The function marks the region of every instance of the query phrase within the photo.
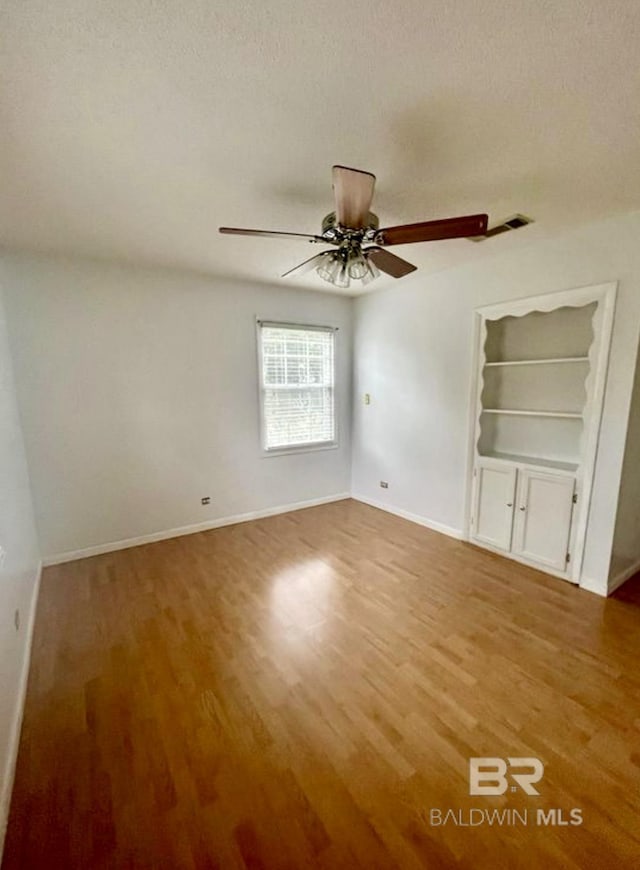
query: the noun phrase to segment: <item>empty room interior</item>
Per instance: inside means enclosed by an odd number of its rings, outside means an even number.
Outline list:
[[[0,11],[0,857],[2,870],[323,870],[451,868],[628,868],[640,866],[640,287],[640,5],[634,0],[384,2],[154,2],[7,0]]]

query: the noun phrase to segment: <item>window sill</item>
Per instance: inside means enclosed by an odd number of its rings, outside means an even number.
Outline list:
[[[339,445],[338,442],[331,442],[329,443],[303,444],[304,445],[276,448],[262,451],[262,457],[265,458],[289,455],[301,453],[317,452],[337,449]]]

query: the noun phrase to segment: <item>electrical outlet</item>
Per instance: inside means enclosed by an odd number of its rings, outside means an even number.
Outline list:
[[[389,484],[388,483],[388,482],[380,480],[380,487],[386,489],[388,489]]]
[[[209,505],[210,503],[210,497],[204,497],[202,498],[201,499],[201,504],[204,505]]]
[[[20,610],[16,608],[14,615],[14,623],[16,631],[19,631],[20,625]]]
[[[364,403],[365,405],[369,405],[371,402],[371,397],[369,393],[365,393],[364,396]]]

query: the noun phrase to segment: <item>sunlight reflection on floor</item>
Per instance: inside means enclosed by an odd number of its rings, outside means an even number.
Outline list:
[[[310,558],[296,563],[279,572],[274,576],[270,595],[270,610],[273,639],[282,639],[283,631],[289,641],[313,631],[314,639],[322,639],[327,622],[334,608],[336,595],[339,587],[336,581],[336,574],[331,565],[319,558]]]

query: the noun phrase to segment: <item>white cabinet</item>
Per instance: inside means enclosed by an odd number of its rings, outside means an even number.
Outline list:
[[[509,552],[511,545],[513,514],[516,480],[516,467],[491,463],[479,462],[476,471],[476,486],[474,536],[478,541]]]
[[[509,553],[522,560],[562,573],[566,572],[576,480],[573,475],[524,467],[511,463],[479,458],[475,470],[475,495],[471,538],[480,544]]]
[[[543,564],[556,571],[566,571],[575,486],[575,478],[531,469],[519,470],[513,534],[512,552],[520,557]]]

